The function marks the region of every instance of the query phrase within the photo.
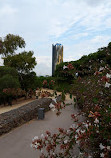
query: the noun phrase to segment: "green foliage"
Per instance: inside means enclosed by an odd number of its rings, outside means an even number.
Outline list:
[[[70,99],[72,99],[72,94],[70,94]]]
[[[37,58],[33,57],[34,52],[32,51],[27,52],[25,51],[21,53],[16,54],[16,50],[19,48],[21,48],[25,47],[25,42],[23,38],[19,36],[11,34],[8,34],[4,39],[3,41],[1,38],[0,45],[0,55],[1,53],[3,57],[4,55],[4,65],[7,66],[7,71],[5,67],[5,72],[2,67],[2,72],[0,74],[2,77],[2,74],[7,74],[8,68],[8,67],[12,67],[13,71],[13,73],[11,69],[10,72],[10,73],[8,71],[8,74],[12,74],[10,75],[14,74],[16,75],[18,71],[19,76],[19,80],[22,88],[27,90],[29,87],[34,89],[35,87],[34,82],[35,84],[35,78],[36,74],[33,72],[31,72],[36,65],[36,59]],[[15,68],[17,71],[15,74]],[[32,85],[31,83],[32,81]]]
[[[20,87],[19,79],[18,77],[18,73],[15,68],[8,67],[4,66],[0,66],[0,104],[4,103],[9,102],[9,96],[7,94],[3,93],[3,90],[6,89],[12,89],[16,88],[15,89]]]
[[[4,39],[0,39],[0,54],[2,55],[2,59],[4,59],[4,65],[6,66],[0,67],[0,91],[1,95],[3,95],[2,98],[0,97],[0,99],[5,100],[3,99],[2,99],[4,97],[5,93],[3,94],[1,90],[6,89],[6,91],[11,92],[12,88],[14,93],[16,92],[18,87],[21,87],[23,91],[24,90],[28,91],[30,89],[36,89],[36,73],[31,71],[33,70],[33,69],[36,65],[36,58],[32,56],[34,55],[33,51],[26,52],[26,51],[16,54],[16,51],[17,49],[25,47],[25,42],[23,38],[19,36],[11,34],[8,34]]]
[[[4,59],[4,65],[7,66],[13,67],[20,73],[24,73],[24,74],[28,73],[34,68],[37,63],[36,62],[35,57],[33,57],[33,53],[32,51],[26,52],[24,50],[24,52],[17,54],[13,56],[11,56],[11,55],[5,58]]]
[[[0,78],[0,89],[1,91],[6,88],[16,88],[20,87],[19,80],[8,74],[6,75],[4,75],[4,76]]]
[[[64,81],[63,83],[62,81],[57,79],[58,80],[55,80],[56,85],[55,83],[54,88],[54,89],[61,92],[64,91],[65,93],[68,92],[69,93],[72,85]]]
[[[96,104],[98,103],[98,99],[97,98],[93,98],[92,101],[95,105]]]
[[[36,83],[36,87],[40,88],[43,87],[43,81],[46,80],[48,84],[47,84],[46,88],[50,88],[53,89],[53,85],[52,87],[50,83],[51,83],[51,80],[55,81],[55,78],[50,76],[45,77],[43,76],[37,76],[36,78],[35,85]]]
[[[14,78],[18,78],[18,73],[15,68],[3,66],[0,66],[0,78],[3,77],[3,76],[8,74],[14,77]]]
[[[62,97],[61,95],[62,101],[63,102],[64,102],[66,97],[64,91],[62,91]]]
[[[20,78],[21,77],[20,81],[21,87],[21,88],[26,90],[27,92],[29,88],[30,90],[30,88],[34,90],[35,89],[37,88],[36,81],[36,73],[34,72],[30,72],[27,74],[21,74]]]
[[[1,54],[6,57],[6,56],[10,55],[14,55],[16,50],[19,48],[21,48],[25,47],[25,42],[23,38],[17,35],[10,34],[6,35],[6,36],[3,41],[3,38],[1,41],[1,45],[0,54]]]
[[[61,63],[61,64],[56,66],[56,70],[54,76],[57,77],[58,81],[61,82],[69,82],[67,83],[71,84],[73,79],[74,79],[76,71],[75,69],[68,69],[68,68],[64,70],[63,68],[64,64],[65,66],[70,64],[68,63]],[[73,66],[72,63],[71,65]]]

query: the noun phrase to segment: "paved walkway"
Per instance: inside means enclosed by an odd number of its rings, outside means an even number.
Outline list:
[[[39,136],[47,130],[51,131],[56,132],[59,127],[67,129],[72,123],[70,115],[76,112],[76,108],[75,111],[73,105],[69,105],[71,106],[67,106],[65,110],[64,108],[62,113],[58,118],[55,113],[56,112],[48,111],[45,115],[45,119],[43,120],[33,120],[15,129],[9,133],[4,135],[0,137],[0,158],[39,158],[39,151],[32,149],[30,146],[32,139],[35,136]]]

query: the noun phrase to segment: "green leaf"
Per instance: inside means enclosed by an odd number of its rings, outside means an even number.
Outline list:
[[[98,103],[98,99],[97,98],[93,98],[92,100],[94,104],[97,104]]]
[[[72,99],[72,94],[70,94],[70,99]]]
[[[62,101],[65,101],[66,96],[65,98],[65,94],[66,93],[62,92]]]
[[[76,103],[76,98],[74,98],[74,102]]]

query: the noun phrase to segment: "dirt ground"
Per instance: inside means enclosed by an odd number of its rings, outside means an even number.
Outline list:
[[[3,112],[8,112],[9,111],[17,108],[22,106],[35,100],[35,97],[28,99],[21,98],[16,101],[18,102],[14,101],[12,104],[12,106],[1,106],[0,109],[0,114],[5,113]]]

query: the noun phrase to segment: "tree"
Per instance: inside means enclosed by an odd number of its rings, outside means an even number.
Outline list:
[[[1,91],[6,88],[16,88],[20,87],[19,78],[18,73],[15,68],[8,67],[2,66],[0,66],[0,91]]]
[[[8,74],[6,75],[5,75],[1,78],[0,79],[0,100],[3,100],[1,101],[0,102],[0,103],[5,102],[3,103],[8,102],[8,105],[12,105],[13,96],[14,94],[13,93],[13,89],[16,89],[20,87],[20,85],[19,80]],[[4,92],[5,90],[5,94]]]
[[[4,75],[4,76],[0,78],[0,91],[1,91],[6,88],[19,88],[20,86],[19,80],[8,74],[6,75]]]
[[[4,66],[0,66],[0,78],[4,77],[3,76],[8,74],[14,77],[14,78],[18,78],[18,73],[16,69],[14,68]]]
[[[17,70],[19,74],[27,74],[34,68],[37,63],[36,62],[35,57],[33,57],[33,52],[31,51],[27,52],[25,51],[23,52],[12,56],[10,55],[4,58],[4,65],[6,66],[13,67]]]
[[[31,81],[30,78],[32,78],[31,70],[33,70],[33,69],[37,63],[36,62],[36,58],[32,56],[34,55],[33,51],[29,51],[29,52],[24,51],[21,53],[16,53],[16,51],[18,48],[22,48],[25,47],[25,42],[23,38],[19,36],[11,34],[9,34],[3,39],[5,40],[1,39],[0,40],[0,53],[2,56],[3,61],[4,59],[4,65],[8,67],[11,67],[16,69],[19,75],[19,80],[21,84],[21,86],[23,89],[27,89],[27,86],[24,85],[27,85],[24,80],[25,77],[25,81],[28,76],[28,80]]]
[[[27,91],[29,91],[27,90],[31,88],[32,89],[36,89],[37,88],[36,79],[36,73],[32,71],[32,72],[27,73],[29,74],[21,74],[22,76],[21,75],[22,80],[20,80],[21,82],[21,87]]]
[[[19,88],[20,86],[18,75],[18,73],[15,68],[8,67],[2,66],[0,66],[0,104],[8,102],[9,105],[13,105],[12,104],[13,90]],[[4,93],[4,90],[8,91],[8,93]]]
[[[25,51],[23,52],[12,56],[10,55],[4,58],[4,65],[6,66],[13,67],[18,71],[20,84],[21,84],[21,88],[26,90],[27,92],[28,86],[29,88],[28,84],[28,82],[30,86],[32,81],[33,82],[34,79],[33,78],[32,80],[33,76],[31,72],[37,63],[36,64],[36,59],[37,58],[33,57],[33,52],[31,51],[27,52]],[[31,85],[30,89],[32,87]]]
[[[25,43],[24,39],[21,37],[17,35],[9,34],[4,38],[4,41],[1,37],[0,42],[0,54],[3,56],[7,57],[9,55],[14,55],[16,50],[19,48],[24,48],[26,44]]]

